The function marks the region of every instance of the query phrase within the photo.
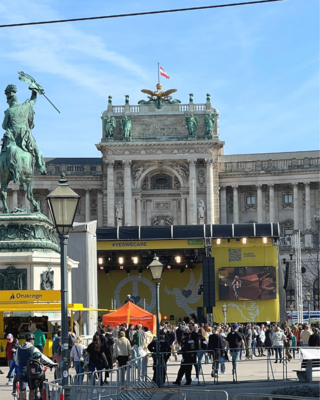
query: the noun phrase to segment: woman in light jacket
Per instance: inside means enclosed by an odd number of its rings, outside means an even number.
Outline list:
[[[113,350],[113,356],[118,360],[119,366],[120,367],[126,365],[129,359],[129,356],[131,356],[131,347],[130,342],[125,336],[125,332],[120,330],[119,335],[119,339],[115,342]]]
[[[275,332],[273,333],[272,337],[272,341],[275,352],[276,359],[275,363],[279,362],[278,361],[278,354],[280,359],[280,363],[282,362],[282,358],[283,342],[286,337],[282,331],[281,332],[280,327],[277,327]]]

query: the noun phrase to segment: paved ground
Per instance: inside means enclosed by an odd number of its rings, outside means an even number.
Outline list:
[[[262,358],[255,358],[251,361],[240,361],[238,367],[238,383],[237,388],[244,387],[249,387],[246,391],[249,394],[256,385],[257,392],[259,387],[268,386],[272,387],[283,384],[283,364],[274,364],[274,362],[269,363],[269,373],[268,370],[267,356]],[[211,375],[211,364],[203,364],[203,376],[200,374],[200,384],[193,382],[192,389],[207,390],[212,390],[223,389],[234,386],[232,382],[232,369],[231,362],[226,363],[226,373],[219,375],[219,385],[214,385]],[[12,386],[6,386],[7,379],[5,378],[8,371],[8,367],[1,367],[4,374],[0,376],[0,400],[6,400],[11,399]],[[172,356],[168,363],[168,378],[169,384],[164,385],[173,388],[172,382],[175,381],[179,367],[180,362],[172,361]],[[299,362],[297,358],[288,363],[287,374],[290,384],[297,384],[297,379],[296,374],[291,370],[299,368]],[[48,381],[53,380],[53,373],[48,370],[47,375]],[[149,359],[149,375],[152,379],[152,363]],[[192,373],[192,378],[196,377],[194,367]],[[72,376],[74,373],[74,369],[71,369]],[[206,385],[203,384],[205,380]]]

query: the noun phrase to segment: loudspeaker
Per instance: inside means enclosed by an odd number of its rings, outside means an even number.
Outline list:
[[[215,305],[215,261],[214,257],[205,257],[207,258],[203,258],[203,307],[214,307]]]
[[[207,322],[204,314],[204,308],[202,307],[197,307],[197,314],[198,324],[205,323]]]

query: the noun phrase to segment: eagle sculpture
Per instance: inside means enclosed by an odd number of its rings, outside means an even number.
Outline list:
[[[181,101],[177,99],[172,100],[171,94],[177,92],[177,89],[171,89],[166,91],[162,91],[162,86],[159,82],[156,86],[157,90],[155,91],[144,89],[141,90],[142,93],[148,94],[149,101],[141,100],[137,103],[140,104],[148,104],[155,103],[156,108],[160,109],[162,106],[163,102],[166,102],[170,104],[177,103],[181,103]]]

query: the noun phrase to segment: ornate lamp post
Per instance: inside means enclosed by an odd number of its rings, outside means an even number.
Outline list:
[[[225,304],[222,305],[222,310],[224,317],[224,324],[226,325],[227,312],[228,306]]]
[[[68,282],[67,259],[67,253],[68,233],[73,224],[77,207],[79,202],[80,196],[69,187],[68,182],[63,173],[59,182],[59,186],[50,193],[47,197],[49,207],[55,227],[59,236],[61,249],[61,312],[62,334],[62,386],[66,386],[68,382],[69,354],[68,349]],[[66,393],[66,398],[70,395]]]
[[[160,336],[160,325],[159,316],[160,312],[159,299],[159,290],[163,269],[163,264],[159,262],[155,255],[153,260],[149,266],[151,274],[156,286],[156,318],[157,332],[156,355],[156,383],[158,387],[162,387],[161,374],[161,369],[160,348],[160,342],[159,344]]]
[[[310,308],[311,296],[310,292],[307,292],[305,296],[306,300],[308,303],[308,320],[309,326],[311,322],[310,319]]]
[[[293,326],[293,318],[294,304],[292,303],[290,304],[291,316],[291,326]]]

